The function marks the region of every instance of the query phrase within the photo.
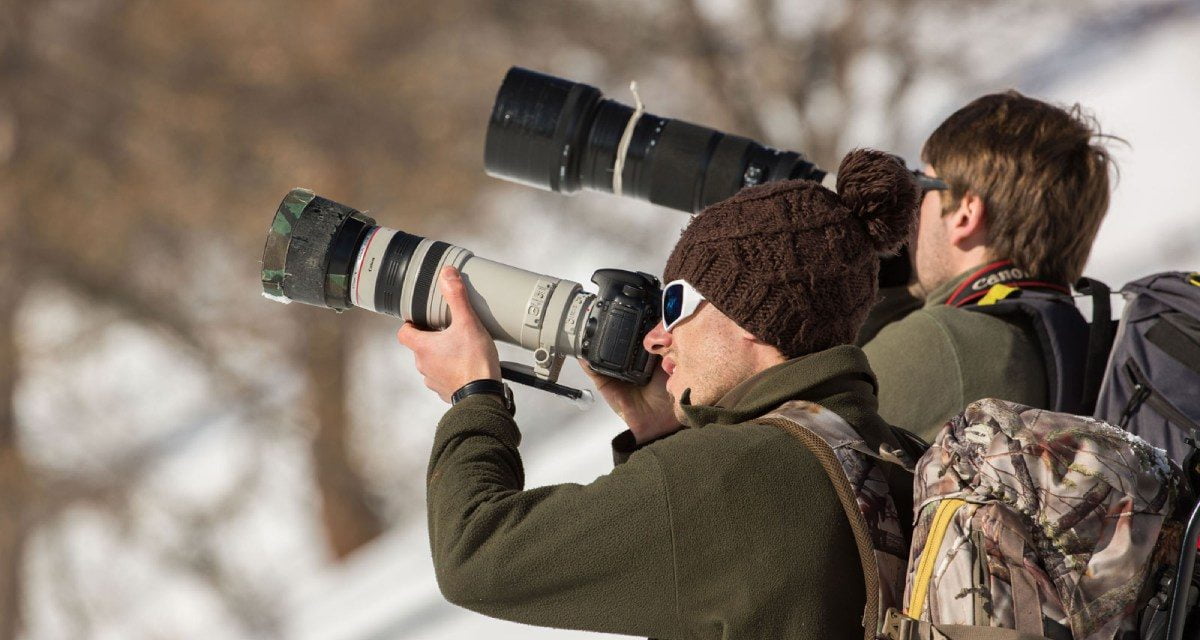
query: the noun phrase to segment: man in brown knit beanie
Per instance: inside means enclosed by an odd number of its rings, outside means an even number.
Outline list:
[[[692,284],[715,307],[788,358],[851,343],[875,299],[879,251],[895,247],[894,229],[905,230],[908,218],[863,220],[862,213],[850,210],[843,201],[852,197],[847,194],[838,195],[803,180],[767,184],[760,189],[748,190],[710,208],[686,229],[670,256],[663,275],[666,282],[682,278]],[[911,194],[880,193],[891,201],[871,203],[876,209],[903,217],[910,214],[895,201]],[[851,159],[865,163],[870,156],[858,155]],[[843,168],[856,172],[854,164]]]
[[[520,433],[503,397],[480,392],[457,399],[438,426],[428,474],[429,535],[440,588],[450,601],[485,614],[531,624],[665,638],[872,638],[879,630],[879,603],[895,603],[907,550],[906,528],[911,516],[911,475],[866,451],[904,456],[890,427],[876,414],[875,380],[862,351],[851,344],[876,296],[879,253],[895,249],[909,234],[916,213],[917,187],[901,163],[882,152],[859,150],[848,155],[838,172],[838,194],[812,182],[791,181],[750,188],[701,212],[684,231],[665,268],[664,319],[643,341],[647,350],[662,356],[662,367],[648,386],[637,387],[592,374],[601,393],[631,429],[614,440],[617,468],[586,486],[569,484],[525,490],[518,446]],[[449,268],[439,281],[454,321],[442,332],[422,332],[407,324],[398,335],[413,351],[428,386],[447,399],[480,380],[499,380],[496,348],[468,304],[462,280]]]

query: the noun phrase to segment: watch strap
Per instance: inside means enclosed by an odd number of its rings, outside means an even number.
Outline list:
[[[451,404],[454,405],[471,395],[482,393],[499,396],[504,406],[511,414],[515,413],[515,404],[513,400],[512,393],[508,386],[499,380],[491,379],[480,379],[466,383],[451,395]]]

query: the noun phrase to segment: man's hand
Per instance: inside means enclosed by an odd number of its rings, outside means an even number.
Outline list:
[[[399,342],[414,352],[417,370],[424,376],[425,385],[437,393],[443,401],[450,402],[451,395],[468,382],[487,378],[499,380],[501,376],[498,353],[495,344],[470,305],[466,287],[458,271],[454,267],[446,266],[439,275],[439,288],[449,307],[451,318],[451,324],[442,331],[423,331],[406,321],[397,334]]]
[[[609,405],[625,422],[633,434],[636,441],[640,444],[679,430],[681,426],[674,413],[674,400],[666,390],[667,373],[660,367],[656,369],[650,382],[644,386],[637,386],[593,371],[585,360],[579,359],[580,365]]]

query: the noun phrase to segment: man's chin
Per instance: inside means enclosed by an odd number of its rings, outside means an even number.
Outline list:
[[[684,402],[687,401],[687,406],[691,406],[695,404],[695,390],[689,387],[685,387],[680,390],[667,389],[668,394],[672,399],[672,407],[675,418],[682,424],[686,424],[686,414],[684,410]]]
[[[675,419],[681,424],[686,424],[687,417],[681,405],[677,400],[673,406],[673,411]]]

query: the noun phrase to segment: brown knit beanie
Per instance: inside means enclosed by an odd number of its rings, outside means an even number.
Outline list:
[[[920,193],[915,180],[899,159],[879,151],[859,148],[845,156],[837,173],[837,194],[812,181],[796,180],[769,183],[747,189],[700,212],[683,232],[665,267],[664,282],[683,278],[729,318],[790,358],[852,342],[877,296],[877,276],[880,254],[894,253],[908,237],[915,222]]]

